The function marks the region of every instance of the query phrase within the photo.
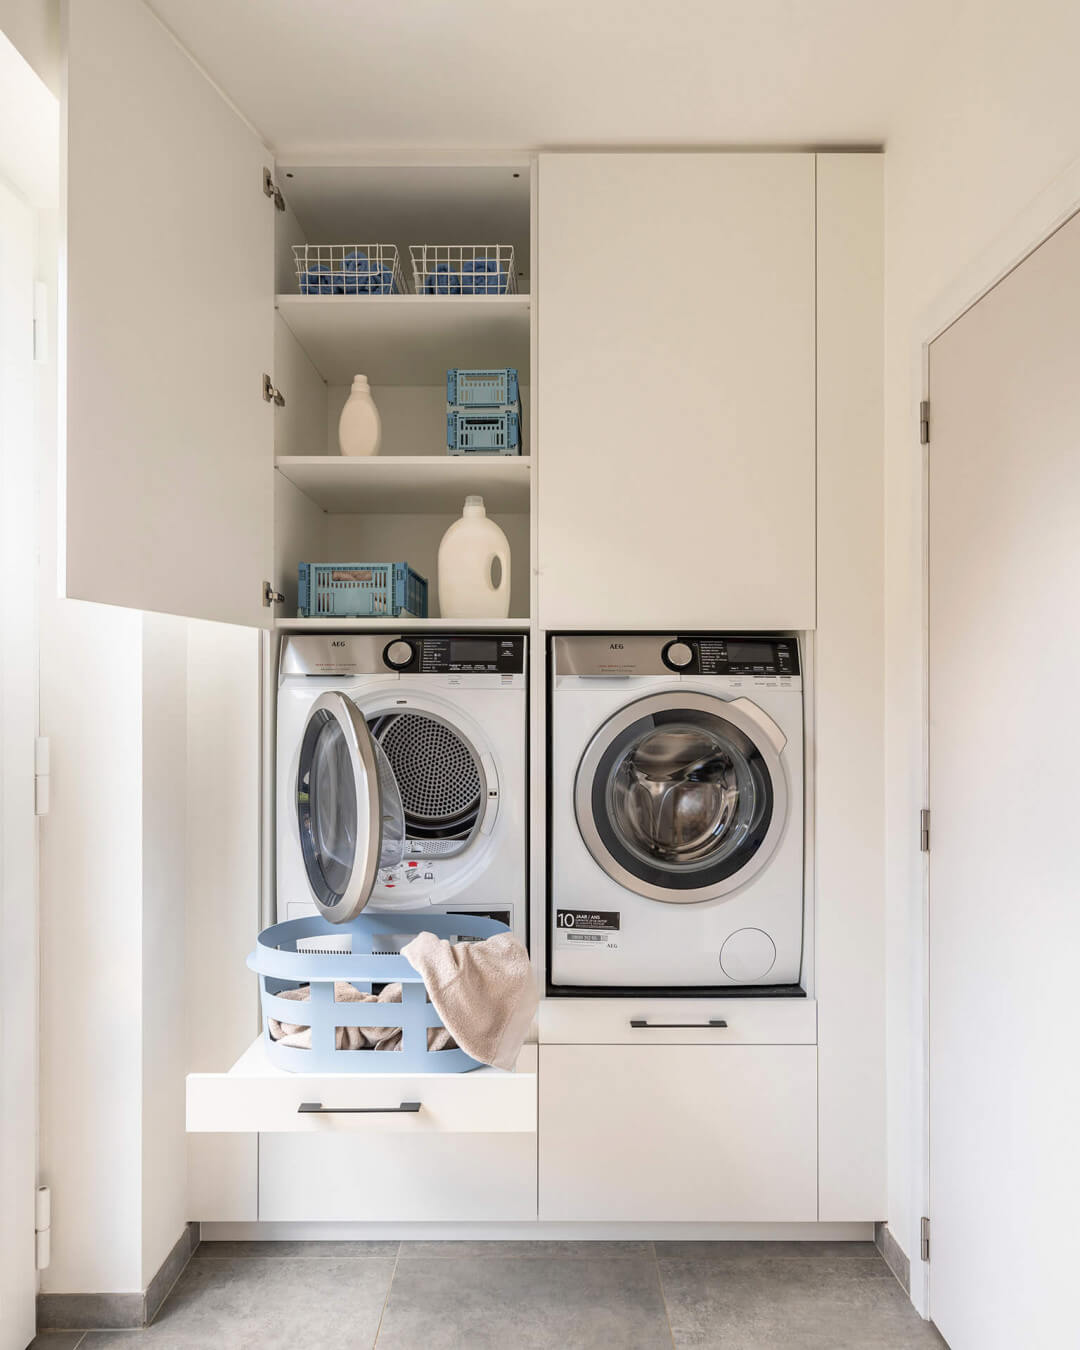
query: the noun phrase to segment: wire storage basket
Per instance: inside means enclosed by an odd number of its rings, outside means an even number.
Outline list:
[[[405,292],[405,282],[396,245],[383,244],[306,244],[293,246],[293,250],[300,294],[309,295],[382,295]]]
[[[513,246],[505,244],[410,244],[414,289],[417,294],[436,295],[496,295],[517,293]]]
[[[300,562],[298,569],[298,608],[300,617],[396,617],[403,614],[417,618],[426,618],[428,610],[428,580],[406,563],[316,563]]]
[[[451,940],[479,940],[509,931],[504,923],[478,915],[405,915],[364,913],[346,924],[333,924],[318,916],[283,921],[261,932],[246,965],[259,975],[264,1041],[270,1062],[290,1072],[345,1073],[459,1073],[481,1066],[461,1048],[429,1049],[430,1033],[444,1027],[420,976],[399,948],[423,930]],[[392,1042],[394,1049],[339,1049],[339,1029],[358,1028]],[[338,983],[350,985],[357,993],[372,994],[389,985],[401,985],[401,1002],[338,1001]],[[304,1029],[289,1036],[306,1044],[284,1044],[272,1034],[271,1023]],[[303,1000],[281,996],[287,991],[307,991]]]

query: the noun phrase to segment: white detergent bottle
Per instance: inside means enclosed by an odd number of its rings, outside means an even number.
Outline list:
[[[378,453],[381,437],[381,419],[371,395],[368,379],[364,374],[356,374],[354,378],[349,396],[342,410],[339,422],[338,434],[340,451],[343,456],[370,456]]]
[[[508,617],[510,604],[510,549],[504,532],[495,522],[487,518],[482,496],[469,495],[465,500],[463,516],[452,524],[442,538],[438,552],[438,583],[441,617],[454,619],[503,618]],[[496,559],[499,565],[499,580],[497,586],[493,581]]]

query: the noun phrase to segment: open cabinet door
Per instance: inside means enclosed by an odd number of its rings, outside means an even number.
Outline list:
[[[263,604],[263,582],[272,576],[273,470],[273,405],[262,398],[263,374],[272,372],[274,200],[263,192],[263,173],[273,163],[259,139],[140,0],[78,0],[67,5],[66,164],[67,284],[66,529],[65,586],[68,597],[251,626],[269,625],[272,611]]]

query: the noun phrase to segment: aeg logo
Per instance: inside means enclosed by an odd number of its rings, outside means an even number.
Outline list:
[[[346,644],[345,640],[331,640],[330,646],[334,648],[345,648]]]
[[[624,649],[624,644],[620,643],[609,643],[609,650],[620,650],[620,651]]]

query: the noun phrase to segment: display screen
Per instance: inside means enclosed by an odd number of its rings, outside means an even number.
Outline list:
[[[728,659],[731,664],[772,665],[775,660],[774,650],[771,644],[742,642],[733,642],[729,641],[727,645]]]
[[[453,640],[450,644],[450,663],[455,665],[460,664],[495,663],[497,658],[497,642],[489,640]]]

